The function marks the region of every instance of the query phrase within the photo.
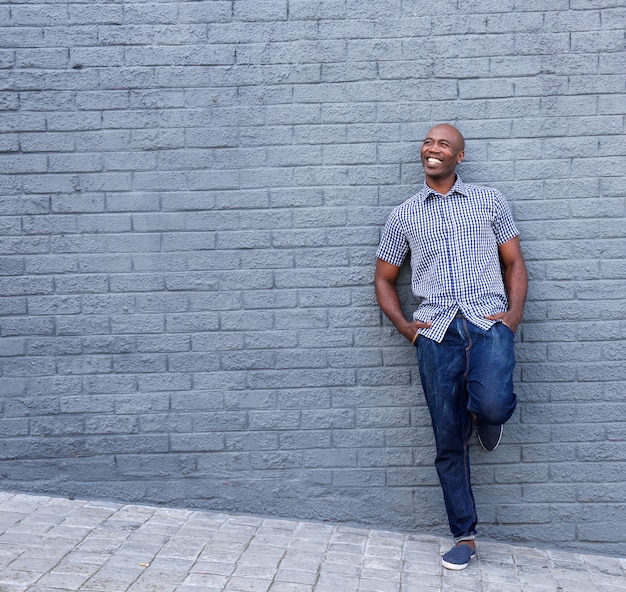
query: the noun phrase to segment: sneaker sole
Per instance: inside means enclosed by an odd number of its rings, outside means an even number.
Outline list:
[[[447,569],[452,570],[459,571],[464,569],[468,567],[469,563],[470,562],[463,564],[458,564],[450,563],[444,560],[442,560],[442,566]]]

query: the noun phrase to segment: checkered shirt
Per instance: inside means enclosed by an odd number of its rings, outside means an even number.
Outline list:
[[[498,253],[498,246],[519,234],[505,198],[497,191],[487,187],[464,184],[458,175],[454,186],[444,197],[425,184],[422,190],[394,209],[385,225],[377,253],[377,257],[398,267],[402,265],[408,253],[411,252],[412,292],[421,301],[413,316],[414,320],[433,323],[429,329],[420,329],[419,334],[441,343],[449,325],[458,311],[477,327],[487,330],[495,323],[484,316],[508,310],[508,303]]]

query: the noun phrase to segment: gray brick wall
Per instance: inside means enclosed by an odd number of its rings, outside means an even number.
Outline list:
[[[460,171],[467,181],[495,185],[508,196],[520,227],[531,280],[525,320],[518,334],[517,391],[521,402],[498,451],[488,457],[473,444],[474,479],[484,534],[499,539],[624,554],[626,463],[626,277],[624,0],[483,0],[431,3],[414,0],[315,0],[108,1],[0,0],[0,488],[367,524],[447,533],[433,459],[433,441],[411,349],[379,313],[372,287],[375,248],[387,213],[423,182],[417,152],[425,130],[440,120],[457,124],[467,137],[467,158]],[[403,293],[408,313],[412,305],[403,269]]]

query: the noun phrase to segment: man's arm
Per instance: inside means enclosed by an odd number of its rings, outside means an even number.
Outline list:
[[[509,308],[507,312],[490,315],[485,318],[492,320],[500,320],[515,332],[523,316],[523,310],[527,292],[528,283],[527,272],[520,245],[519,237],[515,237],[499,246],[499,251],[500,259],[504,268],[504,281],[509,302]]]
[[[396,282],[401,268],[380,259],[377,259],[374,282],[375,286],[376,297],[380,307],[384,313],[391,321],[402,335],[403,335],[410,341],[414,342],[418,329],[430,327],[430,323],[414,322],[407,321],[402,310],[396,286]]]

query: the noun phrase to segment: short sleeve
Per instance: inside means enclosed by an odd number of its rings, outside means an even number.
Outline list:
[[[496,192],[494,200],[495,214],[495,218],[493,224],[494,232],[497,244],[500,245],[520,234],[516,226],[509,206],[505,198],[500,193]]]
[[[385,225],[377,252],[376,257],[398,267],[402,265],[409,251],[409,245],[398,216],[398,209],[396,208],[390,215]]]

